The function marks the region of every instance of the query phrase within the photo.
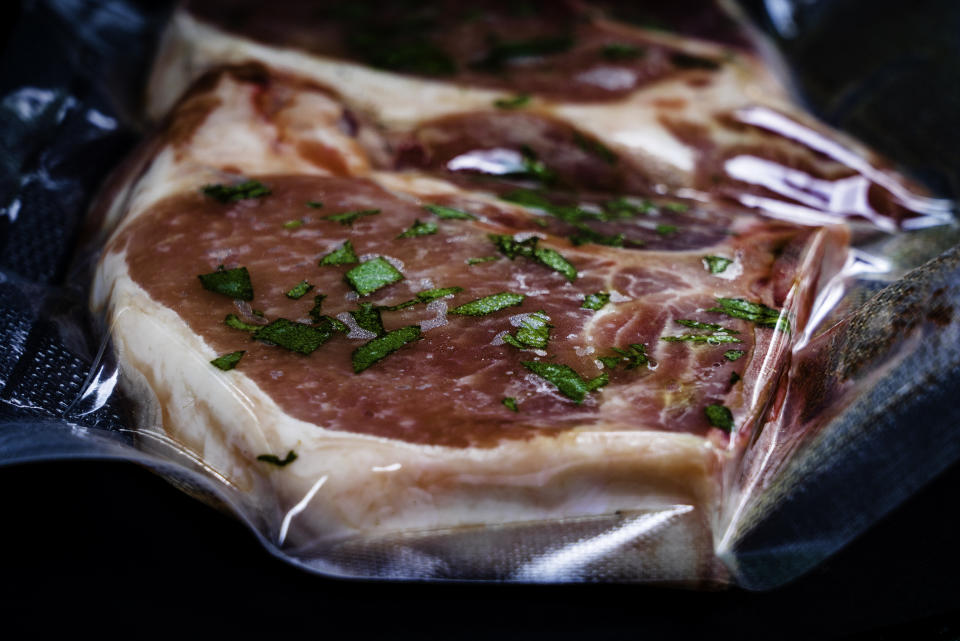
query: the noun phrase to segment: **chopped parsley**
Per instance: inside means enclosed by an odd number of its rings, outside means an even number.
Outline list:
[[[732,317],[746,320],[754,323],[762,327],[775,328],[781,331],[790,331],[790,325],[789,321],[782,312],[759,303],[750,302],[742,299],[717,298],[718,307],[710,308],[708,312],[722,313]]]
[[[257,456],[257,460],[263,462],[278,466],[279,467],[284,467],[295,461],[298,457],[294,451],[289,450],[285,458],[281,459],[277,456],[272,454],[264,454]]]
[[[302,226],[305,222],[301,219],[291,220],[283,223],[283,228],[290,230],[294,230]]]
[[[531,98],[528,94],[521,94],[508,98],[497,99],[493,103],[494,106],[500,109],[516,109],[524,107],[529,103]]]
[[[463,304],[449,311],[450,314],[474,316],[482,316],[490,314],[512,306],[520,305],[525,299],[524,295],[510,292],[502,292],[500,293],[488,296]]]
[[[677,226],[665,224],[658,224],[655,229],[656,233],[664,236],[668,236],[676,234],[678,230]]]
[[[713,404],[705,407],[705,414],[708,421],[712,426],[719,428],[729,433],[733,430],[735,426],[731,410],[724,406],[719,404]]]
[[[610,43],[603,46],[601,50],[602,56],[606,59],[612,61],[635,60],[645,55],[645,51],[643,48],[628,44],[622,43]]]
[[[323,202],[319,201],[308,201],[307,200],[306,205],[307,206],[314,209],[319,209],[323,207]]]
[[[703,343],[713,345],[742,342],[739,338],[727,334],[720,333],[716,334],[688,334],[673,336],[661,336],[660,340],[668,342],[684,342]]]
[[[636,246],[644,245],[642,242],[631,240],[627,241],[624,234],[620,233],[613,235],[604,235],[594,231],[585,225],[578,227],[582,232],[570,237],[571,243],[575,246],[579,246],[585,244],[595,244],[616,247],[623,247],[626,241]]]
[[[618,158],[617,154],[611,150],[598,140],[589,137],[583,134],[578,131],[574,131],[573,138],[576,145],[584,151],[600,158],[609,165],[617,164]]]
[[[504,406],[511,411],[518,412],[519,408],[516,399],[513,397],[504,397],[501,402]]]
[[[586,296],[581,306],[582,309],[588,309],[596,311],[601,309],[610,302],[611,295],[607,292],[599,291],[600,292],[593,293]]]
[[[486,256],[482,257],[475,257],[467,259],[466,263],[470,266],[483,263],[497,260],[499,258],[496,256]]]
[[[559,253],[552,249],[538,247],[539,238],[534,236],[522,241],[516,241],[513,237],[506,235],[497,235],[493,234],[488,236],[500,252],[512,260],[519,255],[532,259],[562,274],[572,283],[578,276],[576,268]]]
[[[535,152],[529,147],[525,145],[521,147],[521,161],[522,169],[505,175],[536,180],[546,184],[554,183],[557,177],[555,172],[548,167],[543,161],[539,160]]]
[[[643,245],[639,241],[626,240],[623,234],[607,236],[599,233],[590,228],[585,221],[589,219],[598,220],[609,220],[608,216],[601,214],[597,214],[577,206],[563,205],[554,204],[539,192],[525,189],[517,189],[500,196],[501,199],[527,207],[543,210],[556,218],[573,226],[579,231],[571,238],[571,242],[578,246],[583,244],[590,243],[621,247],[627,242],[636,245]]]
[[[352,354],[352,363],[354,372],[359,373],[407,344],[417,340],[422,336],[419,326],[413,325],[400,328],[368,342],[354,350]]]
[[[222,355],[210,361],[211,364],[224,371],[228,371],[233,369],[241,359],[245,353],[245,351],[237,351]]]
[[[415,294],[415,298],[392,306],[382,306],[377,309],[385,311],[397,311],[411,307],[419,303],[428,303],[434,300],[455,294],[463,291],[463,288],[454,286],[455,287],[439,288],[421,291]]]
[[[550,330],[553,326],[549,323],[550,319],[542,310],[531,314],[521,321],[521,325],[515,335],[505,334],[501,339],[507,344],[520,349],[530,348],[535,349],[546,349],[548,343]]]
[[[329,266],[353,264],[358,262],[358,258],[350,241],[348,239],[339,247],[322,257],[319,263],[320,266]]]
[[[202,189],[203,194],[221,203],[228,203],[248,199],[260,198],[272,194],[271,190],[265,185],[259,181],[255,180],[248,180],[235,185],[213,184],[206,185]]]
[[[225,270],[221,264],[215,272],[204,274],[198,276],[204,289],[233,298],[248,301],[253,300],[254,295],[249,273],[246,267],[241,267]]]
[[[360,303],[358,310],[349,313],[354,319],[360,328],[373,333],[379,337],[386,333],[382,322],[380,310],[370,303]]]
[[[566,365],[535,361],[525,361],[520,363],[538,377],[542,378],[557,387],[560,392],[578,404],[582,403],[587,394],[609,383],[609,377],[605,373],[586,382],[575,370]]]
[[[687,319],[678,319],[674,321],[681,325],[694,329],[711,331],[728,334],[739,334],[738,331],[726,328],[720,325]]]
[[[315,287],[304,279],[297,285],[285,293],[288,298],[296,300],[301,298]]]
[[[381,213],[381,209],[369,209],[365,210],[361,210],[344,212],[337,214],[326,216],[325,219],[337,222],[343,225],[350,226],[358,219],[362,217],[377,215]]]
[[[423,223],[419,220],[415,220],[413,225],[398,236],[398,238],[409,238],[434,234],[436,234],[438,230],[436,223],[431,222]]]
[[[255,331],[263,325],[250,324],[243,321],[235,314],[231,313],[225,317],[224,322],[228,327],[239,330],[248,331]]]
[[[319,294],[314,297],[314,305],[308,313],[315,323],[319,323],[323,316],[321,312],[322,304],[326,297],[326,294]]]
[[[724,352],[723,356],[728,360],[732,362],[736,361],[745,355],[745,351],[741,350],[732,350],[732,349]]]
[[[317,327],[302,323],[291,321],[282,317],[266,325],[259,328],[253,334],[254,339],[276,345],[280,347],[306,355],[310,354],[317,349],[333,335],[334,331],[332,327]]]
[[[401,272],[381,256],[362,263],[346,273],[345,277],[347,281],[360,296],[367,295],[381,288],[399,281],[404,278]]]
[[[599,360],[607,367],[613,369],[620,365],[624,365],[626,370],[635,369],[643,365],[649,365],[649,359],[646,353],[646,346],[643,344],[630,344],[627,350],[615,347],[611,348],[618,355],[612,356],[600,357]]]
[[[343,333],[345,334],[349,332],[349,327],[338,319],[327,316],[319,316],[315,321],[316,325],[314,326],[320,331],[331,334],[336,333]]]
[[[680,213],[685,212],[689,209],[689,205],[685,203],[679,202],[670,202],[664,204],[663,207],[667,210]]]
[[[605,202],[603,206],[604,212],[603,220],[611,220],[632,218],[640,214],[648,214],[656,210],[655,204],[645,199],[638,205],[623,197],[619,197]]]
[[[474,220],[477,218],[470,213],[454,208],[440,205],[430,204],[424,204],[423,208],[441,219]]]
[[[719,256],[705,256],[701,259],[706,270],[713,274],[723,273],[729,265],[733,263],[733,260]]]

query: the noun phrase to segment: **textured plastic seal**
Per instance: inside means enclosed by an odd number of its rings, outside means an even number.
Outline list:
[[[917,189],[858,145],[797,111],[749,51],[602,21],[548,47],[544,37],[492,48],[457,85],[428,76],[452,63],[435,51],[361,61],[350,47],[340,58],[305,46],[278,47],[290,31],[245,32],[242,10],[235,25],[181,9],[169,25],[155,63],[146,111],[164,118],[102,190],[64,288],[51,285],[61,269],[90,184],[59,159],[83,158],[89,142],[113,139],[138,110],[122,100],[137,86],[137,74],[116,86],[69,77],[91,91],[78,97],[61,88],[14,88],[6,96],[7,118],[35,131],[82,123],[78,145],[69,134],[39,140],[37,154],[10,170],[17,186],[4,209],[12,229],[61,234],[47,272],[17,258],[4,274],[3,462],[74,456],[124,457],[147,464],[196,497],[235,512],[281,558],[326,575],[409,579],[734,583],[764,589],[794,577],[839,547],[956,457],[949,415],[937,405],[955,361],[953,203],[918,195]],[[118,38],[156,35],[159,20],[124,4],[106,4],[97,28],[67,39],[110,59]],[[530,60],[553,55],[571,56],[564,68],[591,88],[569,96],[546,83]],[[474,339],[480,327],[483,368],[459,371],[468,358],[415,350]],[[72,217],[58,225],[23,195],[34,184],[45,189],[45,203],[77,195],[63,208]],[[479,380],[442,397],[414,396],[405,372],[416,371],[419,383]],[[897,431],[906,416],[926,415],[924,437],[906,447]],[[28,5],[25,26],[42,16],[71,16],[76,7],[59,3]],[[644,110],[687,110],[673,89],[707,109],[642,121]],[[356,11],[311,18],[359,27]],[[506,85],[497,67],[524,61]],[[443,417],[429,414],[437,398],[451,399]],[[427,359],[440,361],[440,376],[422,368]],[[95,317],[85,321],[83,299],[89,294]]]

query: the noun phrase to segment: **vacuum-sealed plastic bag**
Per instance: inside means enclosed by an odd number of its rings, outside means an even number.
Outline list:
[[[71,455],[120,456],[142,461],[201,498],[231,509],[278,555],[319,573],[358,577],[540,581],[635,581],[768,587],[788,580],[824,558],[956,457],[948,419],[932,396],[953,369],[953,202],[931,197],[860,144],[814,120],[792,102],[745,31],[716,7],[640,12],[617,3],[505,6],[283,3],[278,6],[197,2],[176,8],[153,60],[143,111],[156,124],[102,188],[86,219],[84,238],[62,291],[12,275],[6,280],[22,338],[3,396],[9,406],[39,419],[4,426],[4,460]],[[6,104],[27,125],[49,112],[58,124],[80,108],[78,100],[19,88]],[[121,127],[114,115],[85,112],[94,141]],[[907,445],[897,430],[923,410],[932,414]],[[79,43],[110,44],[110,19],[101,31],[77,33]],[[21,186],[51,176],[47,168],[23,165]],[[124,15],[136,34],[158,33],[136,12]],[[69,14],[73,7],[56,3],[27,11]],[[14,223],[25,202],[16,194],[6,211]],[[93,316],[88,325],[77,312],[86,296]]]

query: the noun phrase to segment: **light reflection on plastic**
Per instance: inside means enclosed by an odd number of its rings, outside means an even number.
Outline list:
[[[452,171],[476,171],[487,174],[500,175],[520,172],[524,171],[523,157],[518,151],[502,148],[482,150],[474,150],[460,155],[448,161],[447,168]]]
[[[538,557],[521,567],[517,572],[515,578],[522,581],[556,581],[569,579],[572,572],[611,553],[617,548],[629,543],[665,524],[675,517],[692,511],[694,507],[690,505],[678,505],[663,510],[643,515],[603,534],[577,541],[558,550]]]
[[[317,480],[307,493],[296,505],[287,512],[283,519],[277,543],[281,546],[284,542],[288,532],[290,524],[293,518],[304,511],[316,493],[325,483],[328,479],[328,475],[325,475]]]

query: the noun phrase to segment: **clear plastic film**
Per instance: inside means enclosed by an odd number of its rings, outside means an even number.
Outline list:
[[[92,188],[119,159],[102,144],[100,170],[50,162],[14,167],[5,211],[13,232],[36,230],[42,211],[25,198],[40,180],[46,203],[64,202],[52,267],[40,274],[11,257],[2,282],[11,348],[5,356],[0,462],[66,457],[126,458],[148,465],[186,491],[236,515],[280,558],[332,576],[538,582],[631,581],[769,588],[797,576],[831,554],[960,455],[946,398],[955,367],[955,203],[931,197],[858,143],[818,122],[793,104],[734,21],[706,3],[667,32],[618,3],[572,4],[548,20],[490,5],[471,18],[441,3],[423,15],[455,33],[428,50],[390,41],[395,53],[362,58],[350,37],[332,45],[321,37],[379,34],[371,15],[287,5],[266,22],[253,5],[218,21],[218,3],[193,3],[176,9],[152,58],[164,16],[108,3],[66,41],[88,49],[110,68],[119,42],[136,38],[142,71],[152,59],[145,105],[132,100],[147,74],[130,72],[133,56],[103,78],[75,79],[86,93],[43,87],[7,89],[4,106],[40,149],[77,163],[93,141],[129,141],[138,112],[157,123],[98,192],[64,286],[57,285]],[[530,37],[461,51],[453,40],[479,23]],[[256,295],[220,296],[200,275],[223,274],[247,266]],[[43,16],[74,17],[77,7],[54,2],[26,7],[23,31]],[[78,143],[66,135],[52,143],[29,128],[66,127],[83,122]],[[547,38],[572,15],[573,35]],[[284,27],[317,24],[319,37]],[[468,307],[496,291],[510,296]]]

